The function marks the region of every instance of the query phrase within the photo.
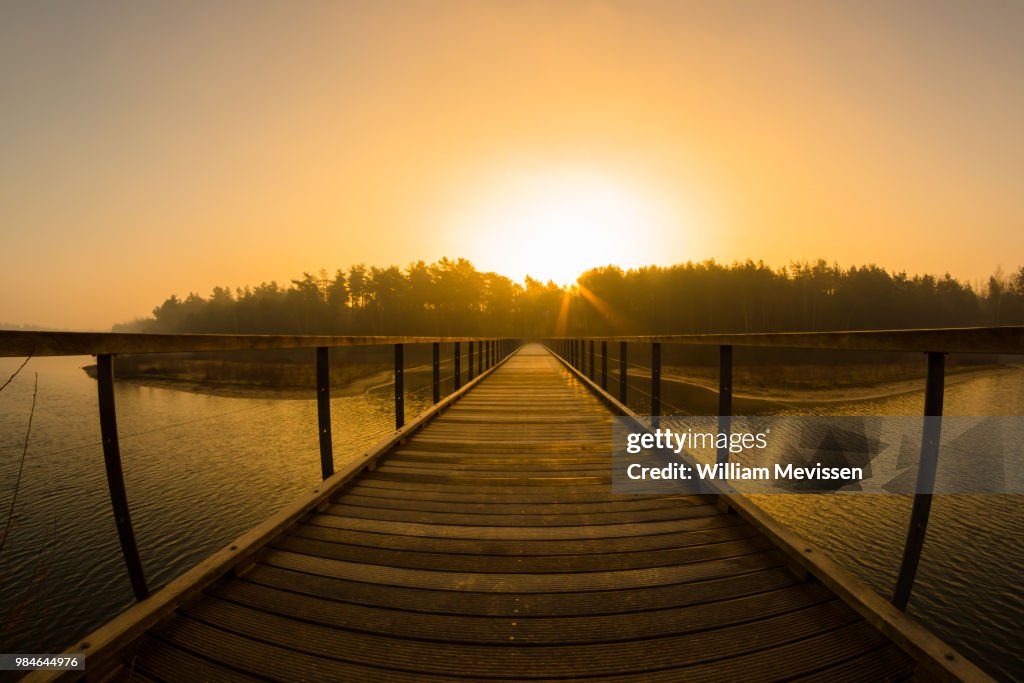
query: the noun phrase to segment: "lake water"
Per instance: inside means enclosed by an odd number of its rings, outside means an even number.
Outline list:
[[[0,651],[59,651],[134,602],[117,540],[106,487],[96,405],[96,386],[81,369],[91,358],[35,358],[0,395],[0,525],[6,517],[21,456],[32,398],[34,373],[39,372],[38,398],[11,531],[0,561]],[[158,587],[281,508],[320,479],[315,401],[220,397],[119,383],[116,398],[126,485],[143,562],[151,587]],[[950,495],[936,497],[910,613],[991,673],[1006,680],[1023,680],[1019,664],[1024,647],[1024,495]],[[887,597],[891,592],[900,560],[911,502],[910,496],[851,495],[837,496],[770,495],[754,497],[767,510],[825,549],[830,555]],[[390,386],[360,396],[331,399],[336,465],[357,454],[393,430],[393,404]],[[947,415],[1024,415],[1024,370],[971,377],[946,388]],[[881,399],[803,408],[799,412],[840,415],[921,415],[924,398],[918,393]],[[429,395],[419,387],[407,400],[407,416],[428,406]],[[0,381],[6,380],[22,360],[0,358]]]

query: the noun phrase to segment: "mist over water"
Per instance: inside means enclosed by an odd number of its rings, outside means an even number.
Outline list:
[[[10,537],[0,559],[0,612],[15,625],[3,634],[2,651],[59,651],[133,603],[110,509],[100,444],[95,383],[80,369],[90,358],[35,358],[0,395],[0,510],[6,513],[17,474],[32,397],[33,373],[39,372],[38,400]],[[118,382],[116,396],[125,479],[135,529],[150,587],[158,588],[317,484],[320,478],[315,401],[220,397]],[[1024,566],[1024,495],[941,495],[935,499],[910,613],[984,668],[1003,679],[1021,680],[1015,653],[1024,652],[1024,600],[1018,568]],[[754,499],[778,518],[825,549],[835,559],[888,598],[899,566],[912,497],[884,495],[805,496],[777,494]],[[331,399],[336,467],[393,431],[393,401],[390,385],[356,396]],[[951,415],[1024,415],[1024,370],[973,376],[947,386],[945,412]],[[786,409],[782,412],[827,415],[921,415],[923,395],[915,393],[870,400]],[[412,385],[405,410],[410,417],[429,405],[429,394]],[[22,359],[0,359],[0,375],[6,380]]]

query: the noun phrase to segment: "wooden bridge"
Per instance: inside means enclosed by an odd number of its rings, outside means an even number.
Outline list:
[[[515,349],[507,344],[472,381],[399,430],[380,447],[331,474],[307,496],[136,605],[67,650],[87,654],[87,680],[188,681],[456,681],[475,680],[646,681],[796,680],[807,681],[989,680],[983,672],[808,544],[738,495],[623,496],[611,494],[610,434],[613,415],[629,411],[565,359],[537,343]],[[35,672],[29,680],[76,679],[82,672]]]

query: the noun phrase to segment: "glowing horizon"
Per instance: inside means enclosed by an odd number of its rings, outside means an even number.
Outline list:
[[[481,181],[479,191],[470,191],[472,197],[456,210],[455,232],[465,235],[469,253],[482,254],[478,267],[502,274],[522,284],[527,276],[544,282],[553,281],[562,286],[573,285],[580,274],[591,268],[614,264],[625,269],[649,265],[651,243],[674,226],[694,228],[691,222],[684,223],[663,199],[633,187],[630,183],[585,167],[554,167],[507,173]]]

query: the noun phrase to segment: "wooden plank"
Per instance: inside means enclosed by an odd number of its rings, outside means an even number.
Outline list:
[[[446,490],[466,492],[484,492],[488,489],[510,489],[527,493],[540,493],[550,487],[574,487],[585,490],[600,491],[609,491],[611,483],[611,477],[588,476],[584,477],[565,476],[561,477],[535,477],[527,478],[509,477],[475,478],[463,477],[458,479],[458,483],[450,483],[454,481],[444,476],[410,475],[395,473],[374,473],[365,476],[364,485],[373,482],[386,482],[392,486],[403,483],[409,484],[410,488],[417,489],[426,484],[434,484],[439,486],[440,490]]]
[[[640,616],[621,613],[584,616],[523,618],[515,614],[502,618],[482,619],[477,615],[438,614],[337,602],[243,581],[222,582],[210,589],[210,593],[220,599],[246,607],[330,627],[396,637],[459,643],[507,645],[510,632],[514,633],[517,643],[555,645],[622,641],[627,632],[630,638],[658,637],[705,631],[786,613],[836,599],[820,585],[808,590],[801,586],[791,586],[715,602],[661,608]]]
[[[793,680],[803,683],[853,683],[866,680],[882,682],[905,680],[913,674],[914,668],[912,663],[899,648],[890,644],[834,665],[826,667]]]
[[[343,529],[400,535],[442,538],[525,540],[541,540],[610,539],[655,534],[677,533],[707,527],[703,520],[722,516],[714,506],[690,507],[680,509],[680,514],[690,514],[682,519],[644,523],[554,527],[498,527],[397,522],[317,514],[310,515],[304,522],[314,525]]]
[[[784,556],[775,550],[684,565],[627,570],[566,573],[543,573],[525,574],[434,571],[381,566],[357,562],[335,560],[278,550],[268,550],[262,560],[266,564],[305,573],[368,583],[443,590],[454,586],[463,591],[504,593],[540,593],[615,590],[693,582],[753,572],[784,565]]]
[[[539,503],[572,505],[578,503],[607,503],[649,500],[652,496],[640,495],[614,495],[606,488],[595,488],[589,487],[585,490],[578,488],[552,489],[547,486],[536,492],[524,492],[522,486],[513,493],[501,492],[482,492],[474,487],[455,487],[432,484],[412,485],[400,482],[374,481],[362,477],[344,490],[367,496],[380,496],[388,498],[399,496],[414,500],[481,502],[492,501],[497,504],[508,503],[534,504]]]
[[[487,554],[453,554],[437,552],[398,550],[344,544],[296,535],[289,535],[273,542],[270,546],[285,551],[315,557],[388,567],[456,572],[529,574],[587,572],[598,566],[604,571],[614,571],[677,566],[766,552],[774,548],[770,542],[759,536],[712,543],[656,549],[643,552],[617,552],[615,547],[606,548],[606,553],[527,555]]]
[[[332,498],[334,502],[365,507],[378,508],[492,514],[559,514],[565,512],[602,514],[627,511],[656,510],[685,506],[715,504],[714,496],[684,496],[656,499],[641,498],[632,500],[619,500],[595,502],[573,502],[527,503],[516,500],[497,502],[448,501],[433,499],[404,498],[358,493],[343,493]]]
[[[185,650],[147,635],[143,637],[129,658],[121,675],[132,681],[154,680],[159,681],[202,681],[210,683],[251,683],[263,680]]]
[[[632,552],[717,543],[757,535],[757,531],[733,514],[701,519],[701,528],[684,532],[620,537],[611,546],[605,538],[574,540],[553,539],[545,540],[480,539],[443,538],[408,535],[386,534],[301,524],[294,526],[290,531],[293,535],[324,541],[375,548],[456,554],[474,554],[516,556],[522,555],[607,554],[611,552]]]
[[[479,512],[469,513],[450,511],[429,511],[358,506],[334,503],[327,506],[323,513],[344,518],[407,522],[411,523],[459,526],[526,527],[594,526],[603,525],[645,523],[705,516],[719,512],[714,505],[679,505],[651,510],[645,510],[592,513],[570,511],[542,514],[527,514],[504,512],[483,513]]]
[[[841,601],[834,600],[746,623],[692,633],[632,640],[627,648],[620,643],[562,644],[555,646],[530,646],[528,658],[520,648],[388,637],[328,627],[215,600],[205,600],[184,608],[185,618],[175,619],[175,629],[192,629],[215,637],[211,627],[249,637],[254,658],[264,642],[295,652],[366,666],[384,664],[402,671],[474,678],[507,678],[510,672],[523,678],[613,675],[700,663],[797,641],[863,621]],[[628,620],[619,627],[629,633]]]

